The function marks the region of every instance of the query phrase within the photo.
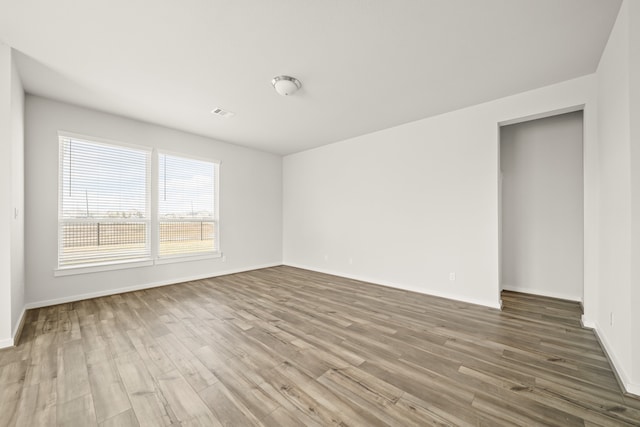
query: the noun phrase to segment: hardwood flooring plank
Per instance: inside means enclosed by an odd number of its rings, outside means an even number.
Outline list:
[[[85,395],[62,403],[57,406],[57,425],[67,427],[84,427],[97,426],[97,423],[92,398],[90,394]]]
[[[65,343],[57,348],[57,365],[58,369],[57,376],[57,401],[63,403],[73,400],[81,402],[78,398],[82,396],[90,395],[90,388],[85,354],[83,348],[82,343],[76,340]]]
[[[328,417],[331,420],[326,424],[347,425],[359,425],[364,426],[381,424],[380,419],[364,410],[359,406],[345,400],[338,394],[324,385],[304,373],[294,366],[286,362],[275,368],[275,369],[281,380],[275,383],[268,383],[278,390],[288,391],[295,389],[301,389],[311,399],[316,402],[318,406],[313,406],[316,415],[325,419]],[[326,408],[328,412],[327,416],[321,408]]]
[[[20,426],[43,426],[56,425],[57,410],[56,399],[56,378],[45,380],[37,384],[25,386],[22,392],[15,425]],[[4,419],[5,413],[1,411]]]
[[[18,415],[17,411],[21,402],[22,384],[16,382],[7,384],[3,384],[3,386],[0,390],[0,412],[1,416],[0,421],[0,425],[7,425],[5,426],[15,425]]]
[[[227,366],[223,366],[219,368],[215,375],[231,394],[252,412],[257,418],[262,419],[276,409],[279,405],[273,396],[263,390],[254,382],[244,376],[245,372],[239,372]],[[251,377],[258,375],[255,373],[247,373]]]
[[[107,360],[88,364],[88,373],[96,416],[99,423],[115,416],[130,409],[131,405],[114,360],[109,359]]]
[[[279,407],[272,411],[269,415],[263,419],[263,425],[270,427],[297,427],[301,426],[300,421],[291,414],[291,412],[281,407]]]
[[[336,394],[356,405],[364,411],[376,417],[383,423],[390,425],[398,423],[406,425],[408,421],[395,405],[404,392],[387,383],[379,380],[355,368],[351,370],[342,370],[332,369],[319,378],[318,381]]]
[[[219,381],[212,372],[172,334],[168,334],[158,338],[157,341],[160,347],[195,391],[199,391]]]
[[[99,427],[137,427],[140,425],[132,408],[126,411],[116,415],[103,421],[99,423]]]
[[[158,379],[159,388],[167,403],[172,409],[175,414],[177,419],[182,425],[201,426],[220,426],[222,425],[205,404],[195,391],[191,388],[186,380],[185,380],[177,370],[162,375]]]
[[[262,424],[258,418],[235,396],[220,382],[218,382],[199,392],[201,398],[223,426],[261,426]]]
[[[146,368],[153,377],[157,377],[174,369],[176,367],[164,352],[154,336],[145,332],[145,330],[130,330],[127,333],[132,343],[141,359],[144,363]]]
[[[116,359],[116,363],[120,376],[122,379],[132,407],[141,426],[155,426],[170,425],[178,422],[172,410],[172,408],[166,405],[153,378],[148,372],[142,359],[136,354],[130,354]]]
[[[455,414],[446,413],[435,406],[414,397],[406,392],[395,404],[403,413],[404,424],[418,426],[457,426],[468,427],[473,425],[455,417]]]

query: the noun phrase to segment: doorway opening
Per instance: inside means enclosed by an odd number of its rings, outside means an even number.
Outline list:
[[[583,112],[582,110],[501,126],[499,150],[500,178],[499,186],[500,202],[500,291],[510,291],[582,302],[584,290],[584,171],[583,148]]]

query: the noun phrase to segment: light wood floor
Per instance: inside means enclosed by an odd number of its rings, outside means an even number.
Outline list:
[[[504,312],[288,267],[279,267],[72,303],[29,311],[19,347],[0,351],[0,425],[136,426],[143,425],[321,426],[326,425],[461,425],[486,426],[517,425],[599,426],[640,425],[640,402],[622,395],[609,365],[592,332],[579,327],[579,308],[575,303],[504,292]]]

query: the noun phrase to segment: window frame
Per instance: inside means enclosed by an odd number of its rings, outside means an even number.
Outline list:
[[[173,263],[222,258],[220,233],[219,206],[220,194],[219,190],[221,162],[211,158],[135,144],[65,131],[58,131],[58,176],[57,199],[58,203],[56,267],[54,269],[54,277],[151,266]],[[145,179],[146,199],[146,219],[135,221],[147,223],[146,241],[149,248],[149,256],[108,262],[90,263],[74,265],[60,266],[63,241],[63,229],[62,224],[65,222],[80,223],[89,221],[81,218],[68,221],[63,218],[63,187],[62,142],[63,138],[72,139],[94,144],[129,148],[145,152],[147,159]],[[211,163],[214,165],[214,204],[213,217],[215,250],[211,251],[159,256],[160,236],[160,222],[158,198],[159,194],[159,158],[162,154]],[[115,218],[113,222],[132,222],[126,218]]]

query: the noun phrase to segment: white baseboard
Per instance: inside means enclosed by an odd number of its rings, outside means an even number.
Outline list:
[[[95,292],[68,296],[53,299],[26,303],[25,309],[30,309],[43,307],[61,304],[94,298],[158,287],[214,277],[233,274],[282,265],[281,263],[257,265],[243,268],[227,270],[188,277],[184,277],[137,285]]]
[[[27,310],[26,305],[22,310],[21,314],[15,327],[14,328],[12,335],[12,339],[14,344],[18,341],[19,335],[22,331],[22,329],[24,325],[26,310]]]
[[[13,330],[11,338],[0,340],[0,349],[4,348],[13,347],[17,340],[17,335],[21,331],[25,318],[26,311],[26,307],[23,307],[19,320]]]
[[[503,285],[502,290],[517,292],[535,295],[548,297],[577,302],[582,303],[582,298],[578,296],[566,294],[565,293],[538,289],[534,288],[524,287],[514,287],[507,285]]]
[[[605,337],[605,335],[599,332],[601,330],[596,322],[593,322],[593,330],[598,340],[601,344],[606,355],[612,365],[612,367],[622,387],[627,394],[630,394],[640,398],[640,384],[633,383],[614,352],[612,347]]]
[[[584,315],[582,315],[581,318],[581,323],[584,328],[594,329],[596,328],[596,324],[594,320],[589,319]]]
[[[309,270],[321,273],[333,275],[360,281],[414,292],[453,300],[484,306],[496,309],[500,309],[502,308],[498,297],[495,301],[481,300],[472,298],[467,298],[463,296],[416,288],[399,283],[392,282],[375,278],[356,275],[303,265],[301,264],[284,262],[284,265],[297,268]]]
[[[639,399],[640,399],[640,384],[631,384],[627,383],[625,386],[626,392],[628,394],[630,394],[634,396]]]

